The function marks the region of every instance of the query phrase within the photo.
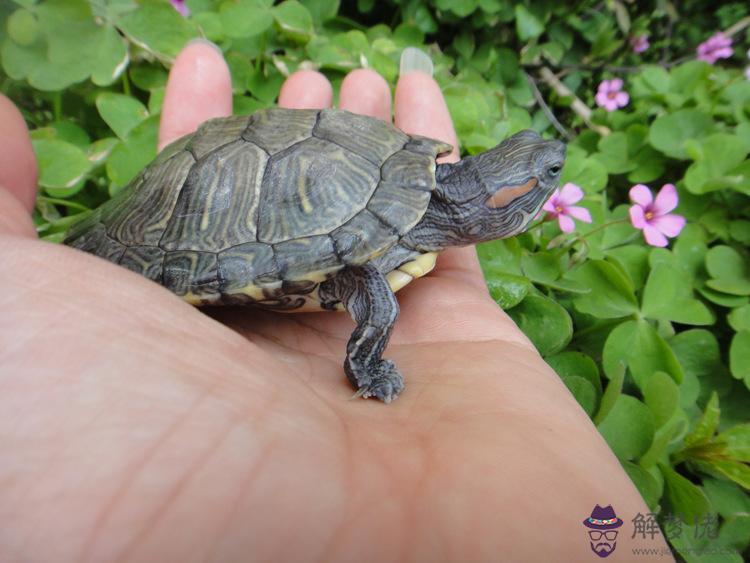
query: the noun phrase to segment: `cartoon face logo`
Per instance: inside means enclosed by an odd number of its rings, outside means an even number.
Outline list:
[[[616,540],[618,533],[617,529],[623,525],[623,521],[617,517],[613,508],[610,504],[604,508],[597,504],[592,511],[591,516],[583,521],[583,525],[590,529],[588,532],[591,550],[597,555],[602,558],[609,556],[616,549]]]

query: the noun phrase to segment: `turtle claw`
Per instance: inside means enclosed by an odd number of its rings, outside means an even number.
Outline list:
[[[352,399],[360,397],[365,398],[373,397],[387,404],[396,399],[404,388],[404,382],[403,377],[395,366],[394,363],[388,360],[381,360],[376,366],[374,370],[374,374],[367,378],[367,383],[361,384]]]

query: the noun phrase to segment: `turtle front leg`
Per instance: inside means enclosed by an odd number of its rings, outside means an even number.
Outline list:
[[[377,268],[369,264],[359,267],[346,268],[333,278],[320,285],[319,297],[324,308],[332,308],[341,302],[349,312],[357,325],[348,342],[344,369],[351,384],[358,389],[357,395],[367,398],[372,396],[388,403],[397,397],[404,387],[403,377],[391,361],[382,359],[382,354],[387,344],[399,311],[398,303],[394,294],[384,276]]]

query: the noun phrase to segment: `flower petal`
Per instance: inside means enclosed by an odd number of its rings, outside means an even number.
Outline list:
[[[613,90],[618,91],[622,89],[623,83],[622,79],[619,78],[615,78],[610,81],[610,89]]]
[[[557,208],[560,193],[560,189],[556,189],[552,194],[549,199],[545,202],[542,208],[543,210],[556,215],[557,213],[556,206]]]
[[[584,196],[583,190],[578,186],[572,183],[568,182],[561,188],[560,195],[558,202],[565,206],[573,204],[581,200]]]
[[[619,106],[618,105],[616,99],[610,99],[608,98],[607,102],[603,106],[607,111],[611,112],[617,110]]]
[[[559,225],[561,230],[565,233],[569,233],[575,230],[575,225],[573,219],[565,215],[561,214],[558,218]]]
[[[642,184],[637,184],[630,189],[629,194],[630,199],[634,202],[645,208],[649,206],[653,201],[653,196],[651,190],[646,186]]]
[[[667,238],[660,232],[657,228],[650,225],[646,225],[643,230],[645,240],[649,245],[657,247],[663,247],[667,246],[668,242]]]
[[[606,107],[608,103],[609,99],[606,92],[599,91],[595,96],[595,100],[596,104],[600,107]]]
[[[665,184],[658,193],[655,199],[653,207],[653,211],[655,215],[664,215],[675,209],[679,201],[679,200],[676,188],[673,184]]]
[[[592,223],[592,219],[589,210],[583,207],[577,206],[572,206],[567,208],[567,214],[572,217],[580,221],[588,223]]]
[[[643,207],[639,205],[634,205],[629,208],[629,213],[632,225],[637,229],[642,229],[647,226],[647,222],[645,218]]]
[[[618,92],[615,98],[615,102],[617,103],[618,107],[623,107],[629,104],[629,95],[627,92],[621,91],[623,92]]]
[[[684,227],[686,223],[686,219],[680,215],[672,214],[664,215],[655,217],[650,223],[662,233],[668,237],[672,238],[678,236],[681,231]]]

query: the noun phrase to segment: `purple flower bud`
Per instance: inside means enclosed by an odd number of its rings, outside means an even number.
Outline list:
[[[733,41],[722,32],[718,32],[697,47],[697,59],[713,64],[719,59],[723,59],[731,57],[733,53],[731,46]]]

